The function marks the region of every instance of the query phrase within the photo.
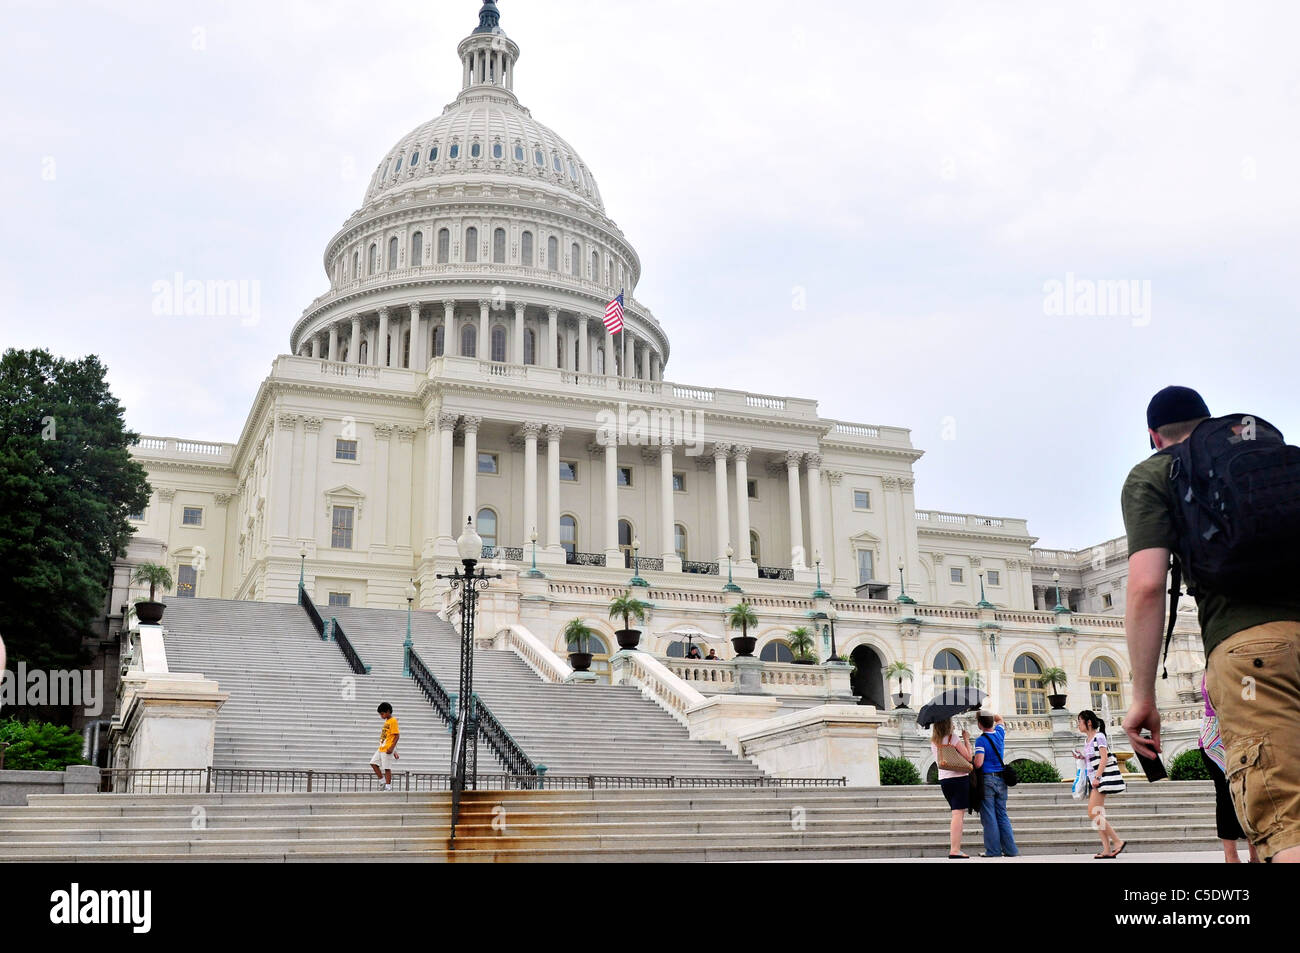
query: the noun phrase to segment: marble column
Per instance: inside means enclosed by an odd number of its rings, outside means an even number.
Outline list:
[[[272,535],[288,539],[290,530],[292,451],[299,415],[288,413],[277,414],[277,426],[273,448],[272,469],[274,483],[271,503],[273,510]]]
[[[312,336],[309,342],[310,351],[309,352],[310,357],[314,358],[318,358],[318,339],[316,336]]]
[[[618,468],[617,443],[612,440],[603,447],[605,461],[604,474],[604,546],[607,567],[612,568],[618,565],[621,558],[618,539]]]
[[[546,345],[542,352],[549,356],[548,367],[559,368],[559,356],[557,352],[558,324],[559,309],[553,307],[548,309],[548,333]]]
[[[360,315],[352,315],[351,320],[350,335],[348,344],[347,357],[347,362],[353,364],[358,363],[360,338]]]
[[[319,432],[323,421],[321,417],[305,416],[304,421],[305,436],[302,467],[303,482],[299,490],[299,512],[298,523],[295,534],[298,539],[308,539],[316,544],[315,517],[316,513],[315,484],[318,467],[317,452]]]
[[[450,544],[454,550],[454,533],[458,532],[453,517],[453,476],[454,432],[459,415],[448,412],[441,412],[438,417],[439,441],[437,494],[438,506],[438,542],[440,547],[444,549]]]
[[[338,361],[338,327],[337,322],[331,324],[329,328],[328,351],[326,358],[331,361]]]
[[[669,569],[669,561],[677,561],[674,535],[675,523],[673,477],[673,445],[669,442],[663,442],[660,446],[661,514],[661,554],[665,562],[665,570]]]
[[[621,371],[621,376],[629,378],[634,377],[634,369],[632,365],[632,355],[634,346],[633,341],[633,337],[629,328],[625,325],[622,335],[622,347],[623,361]]]
[[[727,558],[726,551],[730,541],[728,489],[727,484],[727,458],[730,451],[730,445],[718,443],[714,445],[713,451],[715,483],[716,550],[719,563],[724,564]]]
[[[791,545],[792,569],[807,569],[806,551],[803,543],[802,508],[800,485],[800,463],[803,455],[797,451],[787,451],[786,462],[789,491],[789,530]]]
[[[482,420],[479,416],[467,415],[462,418],[464,441],[463,477],[461,518],[457,521],[458,525],[463,526],[467,517],[474,518],[477,514],[477,499],[476,495],[477,477],[477,432]]]
[[[652,380],[662,380],[662,370],[658,353],[653,350],[650,355],[650,372]]]
[[[378,311],[378,333],[376,345],[376,362],[379,366],[388,367],[392,366],[389,354],[389,309],[382,306]]]
[[[443,356],[452,356],[460,354],[454,326],[454,318],[455,300],[443,300],[444,313],[443,322]]]
[[[561,551],[560,530],[560,482],[559,478],[560,458],[560,442],[564,429],[563,425],[547,424],[545,429],[547,441],[547,524],[545,537],[547,550],[557,554]]]
[[[427,349],[424,334],[424,323],[420,317],[421,307],[420,301],[409,304],[411,328],[411,354],[410,365],[413,370],[423,372],[427,370]]]
[[[616,373],[616,365],[614,339],[612,334],[606,326],[604,338],[604,354],[605,362],[604,375],[613,377]]]
[[[409,550],[412,546],[412,489],[414,474],[413,464],[415,428],[404,426],[395,426],[394,431],[398,439],[397,461],[394,469],[398,475],[395,483],[404,490],[395,495],[395,510],[391,545]]]
[[[521,432],[524,438],[524,496],[522,538],[525,545],[531,532],[537,528],[537,506],[538,494],[537,461],[538,437],[542,428],[541,424],[529,421],[521,425]]]
[[[372,544],[378,547],[386,547],[388,543],[388,492],[391,480],[390,471],[391,438],[393,433],[393,425],[377,424],[374,428],[375,442],[374,465],[374,502],[371,508],[372,534]]]
[[[735,493],[737,509],[737,565],[747,567],[753,564],[750,546],[750,521],[747,468],[747,461],[751,447],[743,445],[737,445],[732,448],[735,465]]]
[[[579,354],[579,367],[574,367],[576,371],[589,374],[593,372],[593,365],[591,359],[591,340],[588,327],[589,318],[588,314],[580,314],[578,318]]]
[[[809,501],[809,534],[813,561],[820,557],[825,565],[829,566],[828,556],[823,547],[823,524],[821,470],[822,456],[816,452],[805,455]]]
[[[478,303],[480,308],[479,327],[477,350],[477,357],[481,360],[492,360],[490,317],[490,299],[479,299]]]
[[[522,302],[515,302],[514,307],[515,314],[512,353],[512,363],[519,364],[524,364],[524,320],[526,305]],[[531,532],[531,523],[525,532]]]

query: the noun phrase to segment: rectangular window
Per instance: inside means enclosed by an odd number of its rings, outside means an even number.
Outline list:
[[[953,584],[962,584],[964,581],[964,570],[961,568],[950,568],[950,579]]]
[[[564,461],[562,460],[559,465],[559,480],[566,482],[577,482],[577,466],[575,461]]]
[[[859,549],[857,553],[859,585],[873,580],[874,563],[873,565],[874,554],[871,550]]]
[[[184,507],[183,512],[182,521],[183,525],[198,526],[202,526],[202,517],[203,511],[201,507]]]
[[[617,482],[619,487],[630,487],[633,485],[632,476],[632,468],[620,466],[618,469],[618,475]]]
[[[141,510],[128,514],[128,518],[133,521],[143,522],[145,518],[145,512],[142,508]]]
[[[752,479],[747,481],[747,495],[749,499],[756,500],[758,499],[758,486],[757,481]]]
[[[989,570],[987,573],[987,581],[990,586],[1000,586],[1000,571],[996,570]]]
[[[478,473],[483,474],[499,474],[499,463],[498,456],[493,453],[480,452],[478,455]]]
[[[1102,596],[1103,607],[1108,609],[1113,607],[1113,598],[1111,593],[1104,593]]]
[[[676,492],[685,492],[686,488],[685,482],[685,476],[684,472],[674,472],[672,478],[673,490]]]
[[[339,549],[351,549],[353,544],[353,527],[354,511],[352,507],[335,506],[332,510],[332,526],[331,547]]]
[[[357,454],[357,440],[352,440],[336,439],[336,459],[341,460],[355,461],[358,459]]]
[[[191,565],[182,565],[178,567],[176,596],[181,597],[192,597],[196,596],[197,580],[197,569]]]
[[[855,509],[862,510],[870,510],[870,492],[866,490],[854,490],[853,495],[854,502],[853,505]]]
[[[328,597],[328,606],[339,606],[346,607],[350,606],[350,593],[342,592],[329,592]]]

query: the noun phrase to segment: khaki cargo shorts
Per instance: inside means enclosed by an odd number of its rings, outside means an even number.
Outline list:
[[[1300,622],[1285,621],[1264,624],[1236,632],[1213,649],[1208,662],[1206,680],[1210,701],[1217,712],[1226,752],[1226,778],[1242,829],[1265,861],[1281,850],[1300,845]]]

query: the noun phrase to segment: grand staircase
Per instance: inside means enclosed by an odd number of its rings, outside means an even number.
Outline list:
[[[164,621],[169,667],[174,671],[195,671],[215,680],[231,697],[217,717],[214,768],[335,771],[365,771],[378,742],[380,723],[375,707],[384,700],[392,704],[401,729],[398,771],[447,772],[452,742],[447,729],[412,680],[401,675],[407,613],[399,611],[321,606],[322,615],[335,617],[372,674],[354,676],[337,644],[320,640],[303,607],[292,605],[205,599],[170,599]],[[475,654],[474,689],[533,762],[547,765],[548,775],[685,776],[761,779],[762,771],[715,742],[691,741],[684,726],[629,686],[545,684],[512,652],[479,649]],[[449,693],[457,689],[460,638],[450,625],[429,612],[412,613],[413,642],[417,653]],[[479,772],[499,771],[489,748],[480,744]]]
[[[102,795],[39,795],[26,807],[0,807],[0,858],[13,861],[431,861],[474,862],[577,861],[741,861],[942,857],[946,854],[949,811],[936,785],[922,787],[866,789],[640,790],[468,792],[453,849],[448,840],[451,797],[447,794],[385,793]],[[1214,793],[1209,782],[1166,782],[1132,787],[1107,801],[1108,817],[1128,844],[1127,852],[1215,850]],[[1086,816],[1086,805],[1071,798],[1066,785],[1022,785],[1013,792],[1009,807],[1022,854],[1093,854],[1100,844]],[[964,845],[970,854],[980,852],[979,819],[968,817]]]

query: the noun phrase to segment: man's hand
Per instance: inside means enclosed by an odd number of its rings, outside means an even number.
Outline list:
[[[400,759],[400,755],[397,754],[395,750],[391,752],[392,756],[395,760]]]
[[[1161,719],[1154,702],[1134,699],[1123,722],[1123,727],[1136,752],[1148,758],[1154,758],[1160,751],[1160,735]],[[1141,735],[1142,729],[1148,729],[1152,737],[1146,738]]]

